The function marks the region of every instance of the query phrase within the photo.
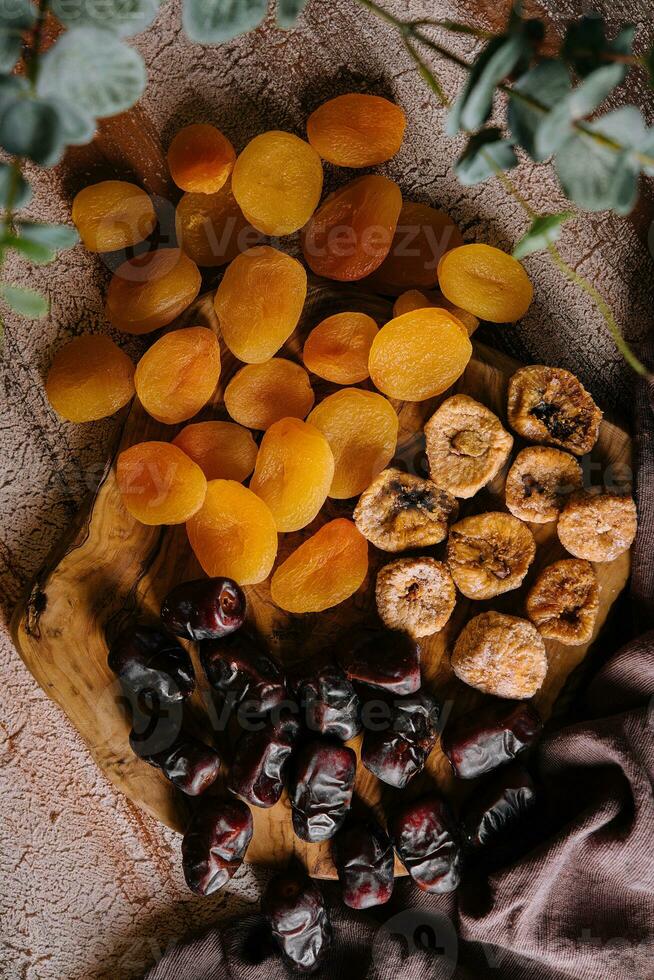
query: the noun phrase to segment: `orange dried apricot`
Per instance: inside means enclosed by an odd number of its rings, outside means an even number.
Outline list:
[[[271,580],[271,597],[279,607],[291,613],[318,612],[337,605],[355,593],[365,580],[368,568],[368,545],[366,540],[351,521],[340,518],[327,523],[297,548],[275,571]]]
[[[448,250],[463,245],[462,235],[452,219],[445,212],[421,203],[405,201],[402,206],[389,253],[371,279],[371,283],[385,292],[398,293],[410,287],[433,288],[437,282],[437,270],[439,261]]]
[[[310,116],[307,122],[307,134],[310,143],[323,159],[335,165],[354,168],[372,166],[389,160],[400,148],[406,125],[406,116],[399,106],[380,96],[352,93],[335,97],[322,104]]]
[[[421,401],[442,393],[459,378],[464,371],[472,354],[472,346],[465,330],[457,319],[444,309],[428,308],[405,314],[390,321],[380,330],[371,347],[369,363],[370,375],[376,387],[390,397],[407,401]]]
[[[302,246],[305,260],[315,274],[341,281],[359,280],[375,271],[387,256],[390,249],[402,204],[400,188],[391,180],[376,173],[356,178],[328,196],[309,221],[302,234]]]
[[[178,249],[159,249],[128,260],[120,265],[110,282],[106,299],[106,314],[111,324],[116,328],[132,334],[144,334],[169,324],[186,309],[199,293],[201,282],[201,276],[195,263]]]
[[[340,384],[353,384],[368,378],[368,358],[371,345],[379,330],[374,319],[366,314],[357,312],[341,312],[328,317],[322,321],[311,331],[304,345],[303,358],[305,366],[316,375],[330,381]]]
[[[249,489],[234,481],[221,479],[209,481],[204,505],[187,523],[187,533],[194,554],[209,577],[230,577],[241,585],[256,584],[266,579],[272,568],[277,554],[278,538],[274,519],[267,505]]]
[[[250,482],[250,489],[268,505],[275,520],[278,531],[284,532],[300,530],[314,519],[325,501],[332,482],[334,471],[334,458],[328,442],[324,435],[312,425],[295,418],[284,418],[269,427],[261,442],[253,476]]]
[[[199,267],[216,267],[226,264],[247,248],[253,247],[260,240],[260,234],[250,225],[238,206],[231,189],[231,182],[227,181],[219,191],[213,194],[185,193],[176,207],[175,222],[177,239],[181,248]]]
[[[207,482],[201,469],[179,448],[169,443],[158,441],[138,443],[119,454],[116,471],[118,488],[127,511],[140,522],[147,525],[170,525],[183,523],[199,510],[203,503],[207,489]]]
[[[329,496],[338,499],[347,499],[361,493],[386,466],[392,458],[395,451],[399,424],[397,414],[388,400],[379,394],[355,388],[347,388],[330,395],[314,408],[307,420],[325,435],[334,455],[335,470]]]
[[[249,364],[240,369],[226,387],[224,395],[225,406],[231,417],[241,424],[253,429],[266,430],[274,423],[285,417],[305,418],[313,406],[315,399],[307,372],[301,366],[283,358],[274,358],[259,364]]]
[[[173,331],[158,339],[142,357],[137,366],[134,380],[137,394],[145,410],[156,420],[169,424],[175,424],[190,418],[198,412],[211,397],[219,380],[221,364],[219,343],[213,331],[205,327],[197,326]]]
[[[144,240],[156,228],[157,218],[152,201],[145,191],[133,183],[117,180],[107,180],[86,187],[75,196],[72,207],[72,219],[80,235],[81,240],[88,251],[102,253],[130,247]]]
[[[512,322],[523,316],[529,307],[533,296],[533,287],[521,263],[510,255],[496,248],[483,244],[471,244],[454,248],[443,256],[438,265],[438,279],[441,291],[448,300],[478,317],[494,323]]]
[[[202,470],[207,480],[224,479],[242,482],[252,473],[255,464],[258,448],[250,432],[245,428],[233,422],[212,420],[190,424],[184,427],[172,443],[186,453]]]
[[[62,418],[72,422],[86,422],[109,416],[125,405],[134,395],[134,366],[130,358],[109,338],[101,335],[87,335],[73,339],[56,353],[49,371],[45,385],[45,390],[51,405]]]
[[[307,286],[307,273],[299,261],[273,247],[264,245],[249,249],[236,257],[227,268],[215,295],[214,304],[225,343],[236,357],[248,363],[260,363],[272,357],[288,338],[296,327],[305,301]]]
[[[393,307],[393,317],[395,318],[418,309],[430,308],[442,308],[453,314],[456,319],[460,321],[469,336],[473,334],[479,325],[479,319],[472,314],[449,302],[441,293],[433,292],[424,292],[414,289],[401,293],[395,301]]]
[[[231,174],[236,158],[234,147],[227,137],[215,127],[209,124],[193,124],[181,129],[172,140],[167,155],[167,160],[171,175],[176,185],[183,190],[196,193],[213,194],[221,189]]]
[[[260,134],[249,142],[237,159],[232,176],[233,193],[244,214],[253,226],[266,235],[279,236],[291,234],[306,224],[317,206],[322,192],[323,172],[321,160],[315,150],[305,141],[290,133],[276,130]]]

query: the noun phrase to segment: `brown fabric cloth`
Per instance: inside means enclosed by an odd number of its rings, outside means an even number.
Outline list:
[[[654,765],[654,415],[654,388],[641,385],[635,400],[636,482],[640,522],[632,575],[631,606],[643,633],[609,657],[591,682],[574,716],[583,719],[546,732],[534,762],[548,802],[545,837],[519,860],[485,877],[468,878],[454,896],[427,896],[405,880],[398,882],[391,902],[373,915],[353,913],[338,902],[338,885],[325,885],[334,929],[333,945],[316,977],[364,980],[473,980],[484,976],[517,980],[643,980],[654,977],[654,808],[652,796]],[[147,975],[147,980],[280,980],[290,973],[269,945],[261,918],[250,916],[169,951]],[[619,625],[623,640],[632,630],[626,613]]]

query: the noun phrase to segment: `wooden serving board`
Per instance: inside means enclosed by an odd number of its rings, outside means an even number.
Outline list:
[[[133,756],[128,745],[129,720],[117,681],[106,665],[107,643],[131,620],[156,618],[162,598],[174,584],[203,575],[187,543],[184,527],[154,528],[139,524],[125,511],[116,485],[114,460],[110,462],[93,498],[81,509],[76,527],[39,574],[25,603],[16,612],[13,625],[16,645],[24,661],[48,695],[61,706],[84,739],[100,768],[128,797],[169,826],[182,831],[188,815],[188,803],[158,772]],[[272,603],[267,583],[248,588],[249,620],[276,655],[286,662],[307,658],[323,647],[337,645],[354,625],[375,622],[374,581],[377,568],[392,557],[370,547],[370,574],[358,593],[345,603],[324,613],[299,616],[287,615]],[[539,546],[536,560],[523,587],[489,602],[474,602],[460,597],[451,621],[441,633],[423,642],[422,661],[425,686],[436,693],[453,716],[473,711],[485,698],[453,677],[448,653],[463,624],[474,614],[490,607],[522,616],[525,591],[541,567],[564,555],[553,524],[531,526]],[[293,835],[288,801],[285,797],[269,811],[253,808],[255,833],[246,858],[255,864],[279,865],[295,852],[315,877],[335,877],[328,845],[304,844]],[[305,335],[321,318],[339,310],[356,309],[370,313],[380,324],[390,318],[390,303],[356,288],[313,282],[301,324],[281,354],[298,360]],[[506,382],[518,365],[507,357],[476,343],[474,357],[455,389],[473,396],[505,419]],[[395,464],[426,475],[422,425],[444,397],[421,403],[397,403],[400,431]],[[630,438],[621,428],[604,420],[589,471],[597,484],[609,467],[613,482],[630,476]],[[547,641],[549,671],[534,703],[547,718],[569,675],[585,656],[589,645],[570,647]],[[611,563],[596,565],[600,586],[600,608],[595,635],[601,630],[611,607],[627,580],[631,559],[627,553]],[[136,400],[127,417],[117,451],[144,439],[172,439],[182,426],[167,426],[150,419]],[[426,771],[403,792],[414,795],[435,784],[454,801],[471,787],[457,785],[438,745],[431,754]],[[194,726],[224,750],[224,735],[212,733],[212,721],[216,716],[194,649],[189,644],[201,685],[191,705]],[[301,532],[280,535],[279,561],[329,518],[351,515],[353,502],[329,501],[315,522]],[[385,803],[396,801],[399,793],[384,786],[359,765],[356,790],[359,799],[382,815]],[[227,417],[221,400],[223,387],[241,365],[223,346],[222,380],[213,400],[195,420]],[[503,508],[503,473],[487,489],[462,506],[461,514]],[[203,324],[220,333],[209,293],[191,307],[177,325]],[[313,377],[318,401],[336,387]],[[427,551],[442,556],[443,545]]]

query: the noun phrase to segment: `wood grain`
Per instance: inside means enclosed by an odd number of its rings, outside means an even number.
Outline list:
[[[139,524],[126,513],[118,493],[112,460],[92,500],[81,511],[71,537],[60,545],[34,583],[26,603],[18,608],[13,625],[14,638],[22,658],[41,686],[63,709],[84,738],[101,770],[130,798],[167,825],[182,831],[187,816],[186,803],[159,773],[131,755],[127,740],[129,720],[118,684],[106,665],[107,645],[118,630],[131,621],[156,617],[162,598],[175,583],[203,574],[188,546],[184,528],[153,528]],[[247,589],[250,622],[285,663],[309,657],[322,647],[338,645],[354,624],[374,622],[374,574],[387,557],[371,547],[370,575],[357,594],[337,608],[318,615],[291,616],[278,609],[271,600],[267,583]],[[563,555],[553,525],[531,526],[539,545],[536,561],[523,587],[491,602],[474,603],[461,597],[448,627],[422,644],[424,684],[437,694],[453,717],[474,710],[485,698],[453,678],[447,651],[468,617],[490,607],[522,615],[525,590],[541,567]],[[305,845],[292,834],[288,803],[285,798],[270,810],[254,809],[255,833],[247,858],[254,864],[277,865],[294,852],[317,878],[335,876],[327,845]],[[390,316],[389,302],[356,289],[315,281],[312,285],[301,324],[281,353],[298,360],[305,334],[324,316],[347,308],[368,312],[381,323]],[[504,418],[506,381],[517,365],[510,358],[476,343],[474,357],[455,389],[475,397]],[[397,403],[400,431],[395,464],[423,474],[426,468],[421,427],[443,397],[422,403]],[[629,478],[630,439],[622,429],[605,420],[588,471],[597,483],[599,474],[610,473],[613,481]],[[547,717],[570,674],[584,658],[589,646],[569,647],[547,641],[549,668],[547,678],[534,702]],[[136,400],[128,414],[117,451],[144,439],[172,439],[180,427],[162,425],[147,416]],[[629,575],[629,554],[611,563],[596,566],[600,584],[600,610],[596,636]],[[431,753],[426,772],[404,792],[414,794],[433,783],[456,801],[468,788],[456,785],[439,747]],[[207,688],[201,684],[192,704],[192,725],[223,746],[225,733],[216,730],[218,719]],[[280,561],[325,520],[351,514],[352,503],[330,500],[317,520],[303,531],[280,536]],[[360,801],[381,813],[397,797],[360,766],[356,790]],[[222,343],[223,374],[213,399],[198,418],[225,418],[222,389],[240,365]],[[503,509],[503,473],[489,487],[462,508],[462,514],[489,509]],[[177,324],[204,324],[219,332],[210,293],[200,298]],[[315,386],[318,400],[335,388],[320,380]],[[195,649],[190,648],[201,678]],[[442,545],[429,553],[442,553]]]

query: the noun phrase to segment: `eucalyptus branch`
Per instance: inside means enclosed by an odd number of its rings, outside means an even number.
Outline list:
[[[448,107],[450,103],[440,81],[437,77],[426,64],[413,46],[408,38],[404,39],[406,49],[415,63],[419,73],[422,78],[430,88],[434,91],[442,106]]]

